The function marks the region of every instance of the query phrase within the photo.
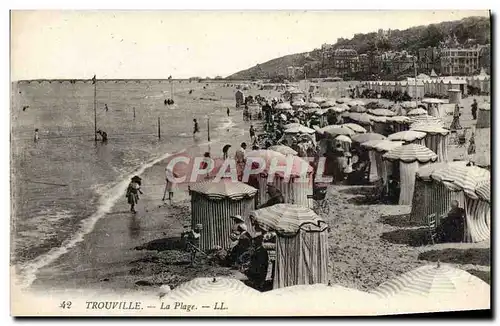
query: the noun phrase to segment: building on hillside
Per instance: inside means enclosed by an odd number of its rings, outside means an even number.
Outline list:
[[[286,70],[286,77],[289,79],[294,79],[303,77],[304,73],[304,69],[303,67],[289,66]]]
[[[421,72],[429,73],[433,70],[439,72],[441,67],[440,56],[440,52],[438,47],[430,47],[424,48],[420,48],[418,51],[418,67]]]
[[[359,55],[359,71],[365,73],[369,73],[371,69],[370,61],[368,54],[363,54]]]
[[[441,73],[445,75],[468,75],[477,74],[480,70],[480,55],[481,47],[477,47],[473,48],[444,48],[441,53]]]
[[[357,51],[353,49],[345,48],[342,48],[335,50],[333,58],[335,71],[335,76],[341,77],[348,76],[359,71],[359,59]]]

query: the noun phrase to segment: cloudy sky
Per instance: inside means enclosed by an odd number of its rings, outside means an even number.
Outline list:
[[[13,11],[11,15],[11,80],[43,78],[89,78],[95,74],[100,78],[165,78],[171,75],[175,78],[224,76],[283,55],[308,51],[319,47],[324,43],[334,43],[338,37],[350,38],[356,33],[363,33],[386,29],[404,29],[409,27],[459,19],[469,16],[488,16],[487,11],[376,11],[256,12],[244,12],[228,11],[222,12],[112,11]]]

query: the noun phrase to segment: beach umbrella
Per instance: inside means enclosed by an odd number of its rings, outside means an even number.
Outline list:
[[[437,154],[428,148],[422,145],[413,144],[409,144],[394,148],[383,155],[383,158],[387,160],[398,160],[407,163],[411,163],[417,161],[421,163],[433,162],[437,160]]]
[[[406,116],[394,116],[390,117],[387,117],[387,121],[389,121],[399,123],[410,123],[410,118]]]
[[[350,107],[359,106],[363,106],[366,104],[363,101],[359,100],[352,100],[348,102],[347,101],[347,105]]]
[[[440,125],[434,124],[418,123],[411,126],[410,130],[427,133],[428,134],[439,134],[444,136],[448,134],[449,134],[450,130],[444,128]]]
[[[364,106],[358,105],[350,107],[349,111],[352,112],[363,113],[367,111],[367,110]]]
[[[352,130],[357,133],[365,133],[368,131],[365,128],[357,124],[353,123],[346,123],[341,125],[342,127],[346,127]]]
[[[298,153],[296,151],[289,147],[284,145],[275,145],[268,148],[270,150],[278,152],[284,155],[297,155]]]
[[[478,197],[479,198],[490,203],[491,201],[491,181],[489,180],[484,180],[486,179],[479,181],[476,187],[475,191]]]
[[[287,124],[283,127],[286,129],[299,127],[303,126],[302,124],[298,123],[291,123]]]
[[[281,110],[289,110],[294,108],[287,102],[283,102],[285,103],[278,103],[275,107],[276,109]]]
[[[427,134],[424,132],[417,131],[411,130],[406,130],[408,131],[403,131],[391,134],[388,137],[389,140],[397,141],[412,142],[416,140],[420,140],[424,138]]]
[[[328,108],[336,106],[337,104],[336,102],[328,100],[329,101],[327,101],[320,103],[320,107],[323,108]]]
[[[340,126],[330,125],[332,126],[327,126],[323,128],[322,129],[323,133],[333,136],[342,135],[351,136],[356,134],[353,130],[349,128],[345,128]]]
[[[292,107],[301,107],[305,105],[306,103],[302,101],[293,101],[292,103]]]
[[[284,132],[288,134],[295,133],[304,133],[311,134],[315,133],[315,130],[301,125],[299,126],[297,126],[286,129],[285,130]]]
[[[295,234],[299,228],[305,229],[313,227],[315,229],[322,226],[327,227],[326,222],[313,211],[310,209],[300,205],[288,204],[277,204],[272,206],[256,210],[250,213],[250,216],[252,216],[264,230],[273,230],[281,234]]]
[[[347,103],[351,101],[353,99],[346,97],[342,97],[344,98],[337,99],[336,102],[340,104],[345,103]]]
[[[316,103],[312,102],[308,102],[304,104],[303,107],[309,109],[316,109],[320,108],[320,105]]]
[[[359,123],[364,124],[371,124],[372,122],[371,117],[369,114],[363,113],[349,112],[347,116],[350,119]]]
[[[428,115],[428,111],[422,108],[411,109],[407,114],[407,116],[413,116],[424,115]]]
[[[313,112],[318,115],[323,115],[327,113],[328,111],[328,109],[317,109]]]
[[[448,167],[443,169],[434,171],[431,175],[431,178],[437,181],[451,183],[464,191],[467,196],[473,199],[479,199],[476,190],[480,182],[491,180],[491,176],[490,171],[476,166],[450,165]]]
[[[340,113],[347,112],[347,109],[343,107],[339,106],[335,106],[333,107],[329,107],[328,110],[330,110],[336,113]]]
[[[199,299],[202,296],[205,300],[208,297],[235,298],[243,296],[257,296],[261,295],[259,291],[253,289],[247,286],[242,282],[233,278],[213,277],[205,277],[201,278],[196,278],[190,281],[183,283],[170,292],[165,297],[165,299],[174,301]]]
[[[233,180],[225,178],[221,178],[220,182],[213,182],[213,180],[209,180],[196,183],[190,186],[190,190],[204,195],[208,197],[213,200],[222,199],[228,198],[234,200],[239,200],[243,198],[252,197],[256,194],[257,191],[258,190],[244,183],[240,182],[234,182]]]
[[[366,148],[375,150],[379,152],[387,152],[393,149],[401,146],[405,143],[401,141],[393,141],[385,139],[381,140],[374,140],[368,141],[361,143],[361,146]]]
[[[381,298],[389,298],[397,296],[400,298],[404,297],[422,297],[438,299],[441,295],[447,295],[459,297],[466,297],[471,300],[490,292],[490,287],[487,283],[465,271],[443,264],[438,263],[437,265],[426,265],[415,269],[391,280],[383,283],[371,292],[375,295]]]
[[[366,115],[369,117],[370,121],[375,122],[385,123],[387,122],[389,117],[385,116],[379,116],[368,114]]]
[[[432,98],[425,98],[420,102],[430,104],[443,104],[447,102],[445,101],[440,99]]]
[[[313,97],[308,101],[319,104],[327,101],[327,99],[322,97]]]
[[[383,140],[387,138],[383,135],[376,133],[366,133],[364,134],[358,134],[351,136],[351,138],[354,142],[362,144],[363,143],[368,141],[377,140]]]
[[[344,135],[339,135],[335,137],[335,140],[343,142],[352,143],[351,137],[350,139],[348,136]]]
[[[386,109],[370,109],[372,110],[368,110],[368,113],[375,116],[381,116],[388,117],[395,116],[396,114],[396,113],[390,110]]]

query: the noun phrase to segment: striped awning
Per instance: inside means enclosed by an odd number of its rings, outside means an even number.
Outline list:
[[[400,141],[382,140],[373,140],[375,141],[370,141],[362,143],[361,146],[366,148],[369,149],[375,150],[379,152],[387,152],[393,149],[404,145],[404,142]]]
[[[491,202],[491,181],[489,180],[483,180],[478,183],[478,184],[476,188],[476,193],[480,199],[489,202]]]
[[[438,264],[436,265],[428,265],[420,267],[384,283],[371,292],[381,298],[388,298],[401,295],[409,297],[433,297],[448,294],[446,295],[469,296],[469,300],[474,300],[475,295],[489,293],[490,289],[489,285],[480,279],[463,270],[457,269],[445,264]]]
[[[275,145],[268,148],[270,150],[275,151],[284,155],[297,155],[298,153],[296,151],[289,147],[284,145]]]
[[[322,97],[313,97],[308,101],[319,104],[327,101],[327,99]]]
[[[210,297],[217,298],[217,300],[221,300],[221,298],[228,298],[252,296],[261,296],[260,292],[247,286],[242,282],[238,280],[230,278],[214,277],[215,278],[207,277],[197,278],[180,285],[166,295],[165,300],[192,300],[201,297],[205,298]]]
[[[428,148],[422,145],[414,144],[409,144],[394,148],[382,156],[384,159],[392,161],[392,160],[405,162],[406,163],[411,163],[417,161],[421,163],[433,162],[437,160],[438,155]]]
[[[419,178],[425,181],[431,181],[431,174],[435,171],[442,170],[440,169],[445,169],[452,165],[461,165],[465,166],[469,162],[465,161],[455,161],[451,162],[438,162],[427,165],[417,170],[416,175]]]
[[[487,181],[491,180],[491,175],[489,171],[485,169],[475,166],[471,166],[451,165],[444,169],[438,170],[431,173],[431,178],[439,182],[447,182],[452,183],[463,190],[465,194],[469,197],[473,199],[479,199],[475,191],[479,183],[485,180]]]
[[[367,111],[367,110],[364,106],[358,105],[354,106],[352,106],[349,110],[350,112],[363,113]]]
[[[365,133],[368,131],[365,128],[357,124],[353,123],[346,123],[341,125],[342,127],[346,127],[352,130],[357,133]]]
[[[311,134],[315,133],[315,130],[301,125],[300,126],[292,127],[287,129],[286,128],[284,132],[289,134],[302,133]]]
[[[407,114],[407,116],[413,116],[428,115],[428,111],[422,108],[411,109]]]
[[[375,133],[366,133],[364,134],[358,134],[351,136],[351,138],[354,142],[361,143],[361,144],[368,141],[377,140],[383,140],[387,138],[381,134]]]
[[[227,199],[235,200],[239,200],[243,198],[253,197],[258,190],[244,183],[226,178],[222,178],[219,182],[214,182],[213,180],[209,180],[201,182],[196,183],[190,186],[190,192],[196,192],[204,195],[209,198],[213,200]]]
[[[280,234],[296,234],[300,229],[312,232],[322,232],[328,228],[326,222],[313,211],[310,209],[299,205],[289,204],[277,204],[272,206],[253,211],[250,214],[263,229],[269,230],[273,230]]]
[[[328,100],[327,101],[320,103],[320,107],[323,108],[328,108],[336,106],[338,104],[334,101]]]
[[[383,109],[379,108],[380,109],[374,109],[368,110],[368,114],[369,113],[376,116],[383,116],[387,117],[394,116],[397,114],[395,112],[387,109]]]
[[[398,141],[413,142],[413,141],[422,139],[426,136],[425,132],[416,131],[412,130],[406,130],[389,135],[388,138],[389,140]]]
[[[423,132],[429,134],[439,134],[444,136],[448,134],[449,134],[450,130],[443,128],[440,124],[436,124],[432,123],[433,124],[421,123],[416,123],[412,125],[410,129],[416,131]]]

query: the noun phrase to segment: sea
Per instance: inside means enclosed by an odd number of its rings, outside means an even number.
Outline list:
[[[108,135],[108,143],[94,142],[94,85],[87,81],[68,82],[16,83],[12,84],[11,109],[11,263],[23,277],[33,280],[36,271],[83,239],[84,235],[90,232],[97,221],[109,212],[115,202],[122,197],[131,176],[142,173],[149,167],[166,158],[171,154],[195,146],[207,145],[209,124],[211,142],[221,138],[228,127],[239,128],[234,119],[227,116],[226,110],[229,106],[234,114],[242,114],[234,108],[234,87],[227,87],[223,84],[182,81],[97,81],[96,88],[97,128],[105,131]],[[196,137],[192,137],[193,119],[198,119],[201,133]],[[163,105],[166,98],[174,98],[175,105]],[[40,140],[34,143],[34,130],[39,129]]]

